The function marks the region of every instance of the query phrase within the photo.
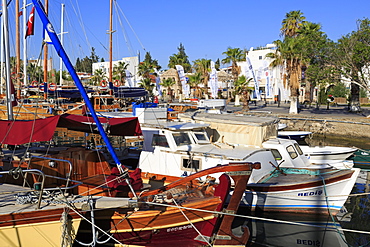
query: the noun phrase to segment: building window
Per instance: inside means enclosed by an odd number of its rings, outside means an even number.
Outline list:
[[[263,57],[261,56],[259,56],[259,60],[262,60]]]

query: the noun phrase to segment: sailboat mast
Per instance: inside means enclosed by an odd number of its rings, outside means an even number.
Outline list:
[[[113,44],[113,40],[112,42],[113,36],[113,0],[110,0],[110,20],[109,37],[109,83],[113,83],[112,76],[112,57],[113,47],[112,49]],[[113,94],[112,90],[110,90],[110,94],[112,95]]]
[[[54,29],[42,7],[40,0],[31,0],[34,4],[36,10],[50,38],[55,49],[58,54],[62,58],[65,65],[81,94],[95,122],[99,132],[101,135],[106,145],[108,150],[112,156],[119,170],[123,173],[125,167],[121,163],[101,123],[87,94],[85,89],[82,84],[81,81],[68,57],[57,36]]]
[[[19,78],[20,72],[20,41],[19,14],[19,0],[16,0],[15,5],[15,15],[16,21],[15,19],[16,32],[15,30],[16,36],[16,67],[15,74],[17,89],[17,96],[19,100],[21,97],[21,89],[20,76]]]
[[[13,107],[12,103],[14,96],[14,92],[12,92],[11,87],[12,89],[10,74],[10,57],[9,38],[8,19],[7,2],[6,0],[2,0],[3,12],[3,18],[2,27],[4,42],[5,67],[6,89],[7,108],[8,120],[13,120]]]
[[[23,44],[23,85],[28,85],[27,80],[27,45],[26,32],[26,20],[27,22],[26,15],[26,10],[27,0],[23,0],[23,6],[22,8],[24,13],[23,14],[23,35],[24,39]]]
[[[44,100],[48,99],[47,98],[48,86],[48,74],[47,76],[48,70],[48,65],[47,67],[48,59],[48,46],[46,42],[45,41],[44,48],[44,60],[43,65],[44,75],[43,79],[44,83]],[[44,9],[46,16],[48,15],[48,0],[45,0],[45,4]]]

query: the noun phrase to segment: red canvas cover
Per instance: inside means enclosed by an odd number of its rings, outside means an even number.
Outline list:
[[[56,127],[64,127],[72,130],[90,133],[99,133],[93,118],[84,116],[68,114],[62,114],[64,115],[49,117],[44,119],[28,120],[18,120],[12,121],[4,120],[0,120],[0,144],[20,145],[21,144],[33,142],[48,141],[52,139]],[[142,135],[141,129],[137,117],[131,117],[127,118],[99,118],[108,135],[123,136],[138,136]]]
[[[54,116],[43,119],[31,120],[18,120],[14,121],[2,120],[0,122],[0,143],[3,144],[17,145],[27,143],[33,142],[48,141],[52,139],[55,130],[59,120],[60,116]]]

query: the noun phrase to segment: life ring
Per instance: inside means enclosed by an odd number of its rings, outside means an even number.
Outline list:
[[[102,80],[100,84],[101,87],[107,87],[107,82],[104,80]]]
[[[115,80],[114,82],[114,86],[117,87],[121,86],[121,84],[119,80]]]
[[[48,85],[48,89],[51,91],[55,91],[57,87],[55,83],[51,83]]]
[[[33,87],[37,87],[38,86],[38,82],[34,80],[33,82],[32,80],[31,86]]]

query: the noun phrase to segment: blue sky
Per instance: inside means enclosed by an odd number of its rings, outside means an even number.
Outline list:
[[[158,60],[162,68],[167,68],[169,57],[178,51],[177,47],[182,43],[189,58],[190,62],[202,58],[215,60],[225,58],[222,54],[228,47],[246,49],[265,45],[280,38],[279,30],[286,13],[295,10],[301,10],[308,21],[322,24],[322,30],[334,41],[356,29],[356,20],[370,17],[370,0],[362,0],[347,1],[341,0],[329,0],[293,1],[287,0],[273,1],[269,0],[261,1],[232,0],[226,1],[215,0],[211,1],[204,0],[170,1],[159,0],[155,1],[144,0],[138,1],[116,0],[116,6],[114,12],[114,20],[113,59],[117,60],[123,57],[132,56],[140,52],[142,60],[146,51],[150,52],[153,58]],[[56,31],[60,30],[60,11],[62,2],[66,5],[64,31],[68,32],[64,37],[65,48],[74,64],[77,57],[83,58],[90,55],[91,47],[95,47],[97,55],[108,61],[108,53],[109,41],[107,33],[109,26],[109,0],[49,0],[49,15]],[[35,59],[39,56],[41,44],[41,23],[36,14],[35,19],[35,35],[28,39],[29,49],[28,56]],[[51,50],[51,55],[57,64],[58,58]],[[127,18],[134,32],[130,28],[123,16]],[[126,32],[129,42],[122,35]],[[14,11],[10,9],[10,19]]]

